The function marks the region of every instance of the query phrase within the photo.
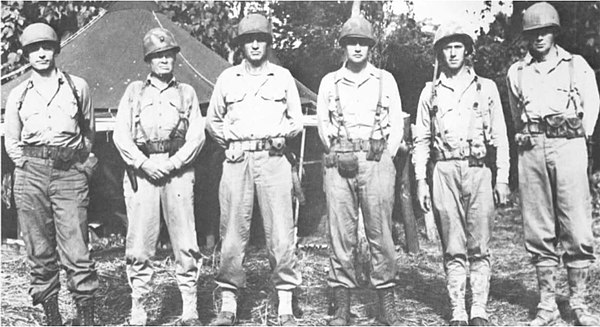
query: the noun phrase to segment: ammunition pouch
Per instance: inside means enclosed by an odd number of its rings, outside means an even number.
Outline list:
[[[573,138],[584,137],[585,133],[582,122],[581,118],[577,117],[578,116],[566,117],[560,113],[556,115],[549,115],[544,117],[544,123],[546,126],[546,136],[549,138],[565,138],[569,139]]]
[[[368,150],[366,156],[366,160],[379,162],[386,147],[386,140],[384,139],[369,139],[369,145]]]
[[[532,149],[535,145],[535,142],[531,134],[520,133],[516,133],[515,136],[515,142],[517,146],[520,151],[524,151]]]
[[[284,155],[284,151],[286,147],[285,139],[283,138],[269,138],[268,141],[269,146],[268,147],[269,155],[272,156],[280,156]],[[288,162],[289,160],[291,158],[288,158]],[[290,163],[293,165],[292,161]]]
[[[493,171],[497,170],[497,147],[494,145],[490,144],[486,144],[486,154],[484,158],[483,157],[484,164],[488,167]]]
[[[338,171],[341,176],[345,178],[351,178],[355,177],[358,173],[358,158],[354,152],[337,152],[337,165]]]
[[[138,144],[138,148],[147,156],[151,154],[160,153],[169,153],[169,157],[173,155],[185,144],[185,139],[181,138],[176,138],[172,139],[157,141],[149,141],[143,144]]]

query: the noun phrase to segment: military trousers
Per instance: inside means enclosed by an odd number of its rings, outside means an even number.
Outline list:
[[[526,249],[532,256],[532,263],[537,266],[557,266],[561,260],[557,247],[560,242],[564,250],[563,261],[566,266],[572,268],[584,268],[590,266],[594,259],[590,193],[587,172],[587,156],[585,138],[548,138],[543,134],[535,134],[531,136],[535,144],[530,150],[519,150],[518,165],[520,197],[523,217],[525,242]]]
[[[175,259],[175,275],[181,293],[194,294],[197,285],[199,252],[196,235],[193,203],[194,199],[193,189],[195,181],[194,167],[186,167],[159,183],[153,183],[141,172],[136,172],[138,188],[134,193],[128,176],[124,175],[124,196],[127,209],[128,223],[126,242],[126,267],[129,284],[132,290],[132,298],[141,298],[147,295],[151,290],[151,283],[154,271],[151,259],[155,254],[160,230],[161,210],[167,228]],[[150,156],[167,156],[166,152]]]
[[[489,291],[489,283],[491,271],[490,252],[490,242],[495,210],[491,178],[491,170],[486,167],[469,167],[468,160],[449,160],[436,162],[432,176],[433,188],[432,195],[433,205],[438,217],[438,229],[441,237],[448,291],[451,303],[453,320],[468,320],[464,302],[468,270],[470,273],[470,282],[473,295],[471,310],[471,318],[478,317],[487,319],[486,307]]]
[[[61,265],[66,271],[68,288],[76,302],[82,303],[92,298],[99,285],[94,262],[91,258],[87,245],[88,240],[87,209],[89,203],[88,192],[88,181],[85,174],[73,167],[66,171],[56,169],[52,167],[52,160],[29,157],[25,157],[26,161],[23,166],[15,168],[14,194],[17,207],[19,222],[26,248],[31,271],[31,284],[29,292],[34,304],[42,303],[51,296],[58,294],[60,288],[59,271]]]
[[[394,204],[395,177],[396,171],[391,156],[386,150],[379,161],[366,161],[366,152],[354,152],[358,158],[359,171],[354,178],[346,178],[341,176],[336,167],[325,168],[324,177],[324,190],[326,195],[329,224],[329,238],[331,250],[328,283],[330,287],[357,288],[358,284],[354,263],[354,250],[357,245],[358,211],[360,205],[363,215],[366,236],[371,254],[370,281],[371,286],[377,289],[389,288],[394,286],[397,269],[395,248],[392,236],[392,212]]]
[[[250,234],[250,229],[255,195],[256,195],[263,220],[267,251],[272,274],[272,282],[277,290],[292,290],[301,284],[301,276],[298,270],[295,252],[295,241],[292,202],[292,175],[291,166],[285,156],[270,156],[268,151],[248,151],[236,162],[225,161],[219,189],[219,200],[221,211],[220,233],[221,237],[221,258],[220,267],[215,280],[218,286],[225,289],[235,290],[246,287],[246,275],[243,268],[243,263]]]

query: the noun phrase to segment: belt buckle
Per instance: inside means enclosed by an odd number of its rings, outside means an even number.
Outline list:
[[[159,143],[158,141],[157,148],[158,152],[162,152],[161,153],[165,151],[165,146],[164,142],[160,141]]]

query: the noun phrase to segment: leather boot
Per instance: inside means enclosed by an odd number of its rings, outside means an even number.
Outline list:
[[[131,314],[129,322],[129,325],[144,326],[147,322],[147,314],[144,307],[144,300],[140,297],[132,297],[132,301]]]
[[[76,303],[77,317],[76,321],[82,326],[95,326],[94,315],[94,302],[93,298],[88,300],[79,302]]]
[[[447,289],[452,313],[452,317],[450,323],[455,322],[462,325],[463,324],[468,325],[468,317],[465,306],[465,300],[467,277],[467,269],[464,262],[457,260],[447,262],[446,267]]]
[[[472,292],[472,300],[470,314],[470,320],[469,322],[471,326],[475,325],[480,326],[483,324],[486,325],[488,317],[487,310],[487,304],[489,293],[491,269],[489,260],[486,258],[479,258],[472,261],[470,265],[470,284]]]
[[[570,293],[570,305],[575,317],[575,323],[580,326],[600,326],[600,319],[590,312],[585,302],[586,288],[586,284],[588,273],[588,268],[568,268],[568,281]]]
[[[530,326],[545,326],[553,324],[560,318],[560,313],[557,306],[555,296],[555,291],[557,268],[556,266],[547,267],[539,266],[536,269],[540,301],[537,307],[536,317],[530,322]]]
[[[190,292],[186,291],[181,293],[182,297],[182,313],[180,321],[182,325],[186,326],[190,326],[201,325],[201,323],[198,318],[197,305],[197,295],[195,289]]]
[[[42,303],[46,320],[46,325],[51,326],[62,326],[63,324],[61,315],[59,310],[58,299],[58,295],[53,295]]]
[[[328,326],[345,326],[349,325],[350,319],[350,293],[349,289],[342,287],[338,287],[334,289],[335,313],[334,318],[328,322]]]
[[[381,312],[381,322],[387,325],[391,326],[398,325],[402,325],[397,315],[396,308],[394,293],[394,289],[392,288],[383,289],[377,290],[379,301],[379,305]]]

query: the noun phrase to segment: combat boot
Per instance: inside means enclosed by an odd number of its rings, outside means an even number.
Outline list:
[[[536,271],[537,275],[540,300],[537,309],[536,317],[530,322],[529,326],[545,326],[553,324],[560,319],[560,313],[557,306],[555,296],[555,291],[557,268],[556,266],[545,267],[543,266],[537,266]]]
[[[144,300],[140,297],[132,297],[132,301],[131,314],[129,321],[129,325],[136,326],[142,326],[146,325],[147,321],[147,314],[144,307]]]
[[[472,301],[470,313],[471,318],[469,322],[470,326],[486,326],[488,323],[487,304],[489,293],[491,269],[489,260],[485,258],[473,260],[470,265],[470,280],[469,278],[472,294]]]
[[[58,299],[58,294],[52,296],[45,300],[42,304],[46,320],[46,325],[51,326],[62,326],[63,324],[61,315],[59,310]]]
[[[349,325],[350,321],[350,292],[348,288],[340,287],[334,288],[334,293],[335,311],[334,318],[328,322],[328,326],[345,326]]]
[[[391,326],[398,325],[402,325],[397,315],[396,308],[394,293],[393,287],[389,288],[377,290],[379,301],[379,305],[381,313],[381,322],[387,325]]]
[[[586,288],[586,284],[588,272],[588,268],[568,268],[568,281],[570,293],[570,305],[574,315],[576,324],[580,326],[600,326],[600,319],[590,312],[585,302]]]
[[[450,323],[451,325],[464,326],[468,325],[468,317],[465,306],[466,283],[467,277],[467,271],[464,263],[457,261],[451,261],[446,264],[447,288],[452,313],[452,317]]]
[[[182,314],[180,320],[181,325],[186,326],[191,326],[202,325],[198,318],[197,305],[197,295],[195,289],[190,292],[181,292],[182,298]]]
[[[94,299],[88,299],[88,300],[76,302],[76,306],[77,316],[76,322],[81,326],[95,326],[94,315]]]

